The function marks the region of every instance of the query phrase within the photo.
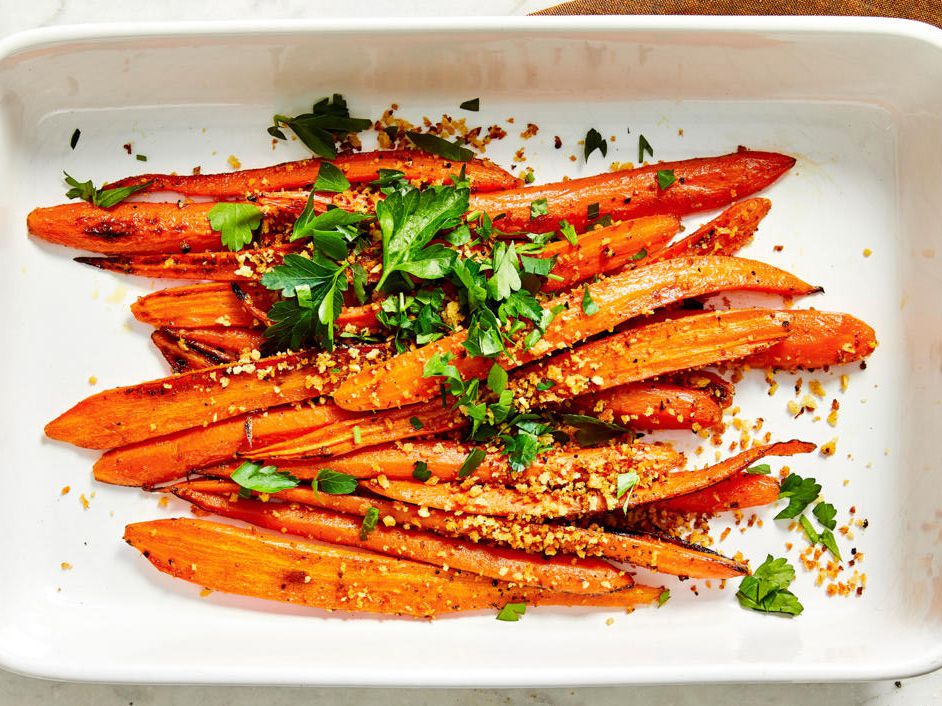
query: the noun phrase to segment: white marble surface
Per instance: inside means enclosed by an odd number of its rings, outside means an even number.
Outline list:
[[[330,703],[346,706],[373,703],[380,695],[385,706],[453,703],[480,706],[512,704],[567,704],[673,706],[712,703],[755,705],[827,704],[831,706],[874,705],[910,706],[942,703],[942,672],[902,682],[830,685],[749,685],[536,690],[415,690],[321,689],[97,685],[45,682],[0,671],[0,705],[13,704],[28,706],[43,704],[152,706],[201,702],[206,706],[256,704]],[[232,19],[281,19],[369,15],[373,16],[526,14],[549,3],[539,0],[476,0],[472,3],[436,0],[347,0],[342,3],[319,0],[203,0],[29,0],[0,0],[0,36],[37,27],[91,22]]]

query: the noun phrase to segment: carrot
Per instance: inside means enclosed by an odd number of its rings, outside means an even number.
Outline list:
[[[695,425],[699,427],[710,427],[722,420],[722,409],[709,392],[696,390],[661,382],[645,382],[622,385],[601,392],[579,396],[572,400],[572,410],[596,416],[638,429],[688,429]]]
[[[353,416],[330,403],[310,404],[297,407],[289,406],[273,408],[262,412],[246,414],[203,427],[192,428],[157,438],[113,449],[103,454],[93,467],[94,475],[97,480],[111,484],[148,487],[180,478],[192,470],[232,460],[237,453],[247,451],[256,445],[270,444],[280,439],[303,433],[309,429],[339,422]]]
[[[707,393],[721,408],[725,409],[731,406],[734,395],[734,386],[717,374],[701,370],[688,370],[668,376],[664,380],[677,385]]]
[[[409,181],[435,184],[448,183],[463,165],[473,191],[495,191],[519,186],[520,180],[488,160],[475,159],[459,164],[425,153],[413,150],[392,150],[341,154],[330,162],[340,169],[352,184],[370,183],[378,178],[380,169],[401,170]],[[186,175],[147,174],[124,178],[107,186],[111,188],[152,182],[144,191],[168,191],[188,195],[242,198],[251,193],[310,187],[316,181],[322,159],[306,159],[260,168],[225,173]]]
[[[515,349],[499,360],[507,370],[609,330],[621,322],[684,298],[731,289],[772,292],[792,295],[813,293],[819,290],[780,270],[758,262],[736,258],[710,257],[673,259],[615,275],[590,287],[592,299],[600,310],[591,317],[582,311],[583,291],[576,291],[552,300],[544,308],[564,307],[547,328],[543,337],[528,351]],[[334,399],[343,408],[360,411],[383,409],[426,400],[438,394],[440,380],[423,377],[424,365],[436,355],[450,354],[456,357],[451,362],[465,378],[486,376],[493,362],[489,359],[471,358],[464,347],[467,332],[458,332],[353,375],[334,392]]]
[[[754,367],[765,367],[792,370],[799,368],[812,369],[853,362],[869,356],[877,346],[875,331],[868,325],[850,314],[824,312],[813,310],[789,310],[775,312],[776,319],[789,328],[788,338],[765,350],[750,356],[745,362]]]
[[[554,557],[561,553],[598,557],[645,567],[662,573],[697,578],[728,578],[748,573],[748,569],[741,563],[692,544],[640,533],[624,533],[564,525],[539,524],[472,514],[451,515],[435,509],[418,507],[388,500],[355,496],[338,496],[315,492],[311,488],[299,487],[276,494],[287,502],[331,509],[342,513],[363,516],[370,507],[375,507],[383,518],[390,517],[398,526],[408,530],[428,530],[448,536],[469,538],[475,542],[484,540],[528,552]],[[240,487],[230,482],[197,480],[185,484],[191,491],[233,497]]]
[[[46,208],[37,208],[28,215],[27,224],[30,233],[48,242],[73,248],[106,254],[121,255],[148,253],[172,254],[213,250],[220,248],[220,234],[212,230],[206,215],[214,204],[196,203],[189,204],[125,202],[105,211],[85,202],[75,202]]]
[[[498,580],[509,580],[519,584],[581,594],[605,593],[630,586],[633,582],[630,576],[602,560],[560,556],[550,559],[537,558],[517,550],[488,547],[419,531],[408,531],[378,522],[373,530],[363,529],[361,520],[348,515],[296,504],[263,502],[224,495],[200,492],[183,483],[172,487],[170,492],[203,510],[272,530],[330,543],[360,548],[396,557],[453,569]]]
[[[660,510],[682,513],[714,514],[723,511],[770,504],[778,499],[780,488],[779,481],[771,476],[742,474],[731,477],[705,489],[657,503],[656,507]]]
[[[181,344],[181,340],[163,331],[154,331],[151,335],[151,340],[170,366],[172,373],[179,374],[218,365],[221,361],[217,358],[193,348]]]
[[[557,257],[551,274],[562,279],[550,278],[543,284],[542,292],[557,292],[598,275],[618,271],[629,265],[645,264],[648,253],[657,251],[679,230],[680,222],[675,216],[652,216],[618,223],[610,226],[594,229],[578,237],[576,245],[572,245],[564,240],[551,242],[536,257],[544,258]]]
[[[546,185],[525,187],[489,194],[472,195],[469,209],[489,214],[493,218],[503,216],[499,227],[504,231],[549,232],[558,229],[561,220],[566,220],[578,230],[585,230],[591,222],[590,206],[597,206],[598,215],[620,220],[658,214],[679,216],[721,207],[767,187],[794,165],[794,158],[780,154],[745,150],[721,156],[660,163],[620,172],[608,173]],[[540,199],[546,199],[548,214],[530,218],[530,204]],[[672,171],[676,181],[665,189],[659,189],[657,173],[664,170]]]
[[[321,456],[335,456],[361,448],[376,445],[392,439],[400,440],[442,433],[463,427],[466,423],[466,418],[460,411],[444,408],[438,400],[429,403],[385,413],[355,416],[340,422],[312,430],[302,435],[252,450],[244,454],[250,458],[274,460],[307,458]]]
[[[366,486],[376,494],[420,506],[486,515],[529,517],[568,517],[615,509],[622,506],[634,507],[701,490],[740,472],[765,455],[789,455],[811,452],[816,446],[807,442],[789,441],[752,448],[713,466],[695,471],[668,473],[657,467],[636,469],[639,479],[627,497],[617,498],[615,479],[610,476],[595,476],[586,480],[586,487],[577,487],[564,491],[547,491],[543,488],[515,489],[476,485],[469,488],[447,483],[433,485],[401,480],[378,479],[369,481]]]
[[[734,255],[752,238],[759,224],[771,208],[771,201],[763,198],[752,198],[733,204],[714,219],[703,225],[689,236],[653,255],[654,261],[678,257],[721,255]]]
[[[711,312],[636,328],[593,341],[539,362],[511,376],[509,387],[518,396],[526,398],[532,406],[542,406],[683,369],[690,369],[745,357],[787,337],[790,331],[768,310],[747,309]],[[543,389],[546,382],[552,382],[553,386]]]
[[[259,350],[264,344],[266,339],[260,329],[234,327],[171,328],[162,329],[172,336],[183,340],[188,344],[212,349],[228,355],[233,359],[253,350]]]
[[[299,354],[285,354],[234,365],[227,364],[129,386],[104,391],[85,399],[46,425],[45,432],[49,437],[87,448],[111,448],[230,418],[245,412],[314,398],[330,392],[339,383],[345,366],[363,349],[337,349],[332,354],[322,353],[312,357]]]
[[[296,252],[301,249],[294,245],[256,248],[239,252],[193,252],[170,255],[163,254],[119,255],[105,257],[76,257],[74,261],[107,271],[150,278],[208,280],[220,282],[255,281],[273,264],[280,264],[285,253]]]
[[[258,533],[254,530],[193,519],[170,519],[130,524],[125,529],[124,539],[162,572],[214,590],[305,605],[321,609],[430,617],[439,613],[499,607],[505,603],[523,601],[532,605],[598,605],[627,607],[656,600],[661,590],[639,585],[603,596],[584,596],[511,585],[458,572],[443,572],[440,568],[394,558]]]
[[[167,288],[141,297],[131,305],[131,312],[138,321],[158,327],[192,328],[218,326],[251,327],[259,325],[257,320],[248,313],[233,292],[230,284],[220,283],[207,283]],[[262,297],[265,290],[253,289]]]

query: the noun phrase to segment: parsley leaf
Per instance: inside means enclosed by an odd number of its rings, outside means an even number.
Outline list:
[[[836,509],[831,503],[821,502],[816,505],[813,510],[813,514],[821,525],[831,530],[835,529],[836,525]]]
[[[519,621],[526,611],[526,605],[523,601],[518,603],[508,603],[501,608],[496,617],[497,620],[509,622],[514,622]]]
[[[311,238],[316,249],[334,260],[344,260],[348,254],[348,244],[359,237],[359,231],[353,226],[370,218],[367,214],[349,212],[339,208],[331,208],[320,214],[315,214],[312,203],[313,193],[312,191],[305,206],[294,224],[290,238],[291,242],[304,238]]]
[[[84,182],[79,182],[64,171],[65,181],[71,188],[65,194],[68,199],[80,198],[100,208],[108,209],[127,199],[132,194],[145,188],[153,182],[149,181],[137,185],[107,189],[96,189],[91,180]]]
[[[272,126],[268,128],[269,134],[278,139],[287,139],[280,127],[286,127],[294,131],[298,138],[313,152],[319,156],[328,159],[333,159],[338,155],[334,144],[349,134],[359,132],[372,126],[372,120],[351,118],[346,102],[340,94],[334,94],[332,98],[323,98],[314,104],[311,112],[292,117],[281,115],[274,115]]]
[[[376,213],[382,234],[383,258],[383,269],[377,288],[382,289],[387,285],[390,276],[396,272],[408,273],[423,279],[436,279],[446,276],[451,270],[457,256],[455,251],[440,244],[425,247],[442,230],[457,226],[468,205],[469,190],[465,188],[439,186],[421,190],[410,188],[404,191],[394,191],[376,205]]]
[[[480,98],[475,98],[462,102],[459,106],[460,109],[469,111],[474,112],[478,112],[480,108]]]
[[[450,142],[435,135],[409,131],[405,134],[415,146],[422,151],[439,156],[449,160],[460,162],[466,162],[472,159],[474,155],[473,151],[462,146],[456,142]]]
[[[432,473],[429,471],[427,463],[423,461],[419,461],[415,463],[412,475],[413,478],[421,482],[427,482],[431,477]]]
[[[548,214],[548,203],[546,198],[539,198],[530,203],[530,218],[534,219]]]
[[[831,553],[837,560],[841,561],[841,556],[834,536],[830,529],[825,529],[820,534],[820,541]]]
[[[671,597],[671,593],[669,589],[664,589],[659,595],[657,601],[657,607],[659,608],[663,606]]]
[[[365,541],[370,533],[376,529],[379,518],[379,509],[371,505],[367,510],[363,517],[359,533],[359,537],[361,541]]]
[[[746,474],[757,475],[767,475],[771,473],[771,468],[769,464],[759,464],[746,469]]]
[[[597,149],[603,157],[607,155],[608,146],[606,141],[596,129],[592,128],[587,133],[584,142],[584,157],[587,162],[589,157]]]
[[[621,473],[617,475],[616,484],[616,499],[619,500],[626,495],[623,510],[627,514],[630,502],[631,492],[640,480],[639,475],[634,471],[630,471],[625,473]]]
[[[514,243],[499,242],[495,245],[492,255],[492,266],[493,274],[487,281],[487,293],[494,301],[501,301],[510,297],[511,293],[520,289],[522,284],[519,274],[519,261]]]
[[[224,203],[218,203],[208,212],[207,217],[213,230],[221,234],[222,245],[232,251],[239,251],[253,240],[253,231],[260,226],[262,218],[262,210],[253,204],[245,203]]]
[[[485,451],[480,448],[474,448],[469,453],[463,462],[457,473],[457,478],[465,478],[469,476],[479,467],[486,457]]]
[[[578,243],[578,238],[573,226],[565,220],[561,220],[560,223],[560,233],[571,245],[576,246]]]
[[[774,558],[769,554],[766,561],[750,575],[743,579],[736,595],[742,607],[762,612],[780,613],[792,616],[798,615],[803,611],[803,607],[795,595],[788,590],[795,577],[795,571],[785,558]]]
[[[640,163],[644,161],[644,156],[646,152],[652,157],[654,156],[653,148],[643,134],[639,134],[638,162]]]
[[[599,218],[600,208],[599,203],[595,202],[588,204],[586,213],[587,217],[587,220],[591,221]]]
[[[245,489],[252,490],[262,493],[273,493],[283,490],[297,487],[300,482],[298,478],[286,471],[281,471],[273,465],[265,465],[251,461],[245,461],[231,475],[231,479]]]
[[[673,170],[658,170],[657,175],[657,182],[660,190],[665,190],[677,181]]]
[[[409,420],[410,424],[414,430],[421,430],[424,426],[423,422],[416,416],[412,416]]]
[[[407,350],[410,342],[414,341],[418,345],[424,345],[440,338],[449,330],[449,326],[443,321],[441,314],[445,307],[445,299],[443,289],[424,289],[411,296],[402,293],[391,295],[382,302],[377,318],[381,324],[395,332],[394,341],[397,351],[401,353]]]
[[[564,414],[560,416],[562,421],[576,429],[575,440],[582,446],[592,446],[626,434],[632,434],[631,430],[617,424],[606,422],[594,417],[577,414]]]
[[[332,163],[324,161],[320,164],[316,180],[312,188],[313,192],[333,192],[337,193],[342,192],[350,188],[350,183],[345,176],[343,172]]]
[[[501,367],[498,363],[494,363],[489,372],[487,379],[487,387],[493,392],[498,395],[506,389],[508,381],[508,375],[505,369]]]
[[[809,541],[812,545],[816,545],[820,541],[820,537],[809,520],[806,515],[802,514],[799,519],[799,523],[804,531]]]
[[[586,315],[591,316],[599,312],[599,306],[593,301],[588,285],[584,290],[582,301],[582,310]]]
[[[803,479],[798,474],[791,474],[784,479],[781,485],[779,499],[788,499],[790,504],[776,515],[774,519],[793,519],[802,513],[810,503],[814,501],[820,493],[821,487],[814,478]]]
[[[342,495],[350,494],[355,492],[358,486],[358,482],[356,478],[345,473],[338,472],[328,469],[321,469],[318,473],[317,477],[312,481],[312,486],[315,491],[322,491],[327,494]]]

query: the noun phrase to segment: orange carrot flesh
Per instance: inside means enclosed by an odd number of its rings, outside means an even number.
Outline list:
[[[694,368],[745,357],[787,337],[790,331],[768,310],[748,309],[711,312],[636,328],[593,341],[534,364],[511,376],[510,389],[530,401],[531,406],[541,406],[680,370]],[[547,381],[554,384],[547,389],[541,389]]]
[[[238,416],[246,412],[314,398],[328,393],[339,384],[345,367],[361,349],[336,349],[332,354],[320,353],[312,358],[298,354],[279,355],[252,362],[224,365],[101,392],[82,401],[46,425],[46,436],[87,448],[113,448]]]
[[[214,590],[332,610],[430,617],[440,613],[500,607],[508,602],[522,601],[530,605],[594,605],[627,607],[656,601],[661,589],[639,585],[602,596],[586,596],[517,586],[456,572],[442,572],[440,568],[400,559],[263,534],[253,530],[194,519],[167,519],[127,525],[124,539],[162,572]]]
[[[144,191],[168,191],[188,195],[209,196],[219,198],[242,198],[251,193],[310,187],[316,182],[322,159],[306,159],[260,168],[225,173],[188,175],[147,174],[130,177],[109,184],[109,188],[152,182]],[[344,154],[338,155],[331,163],[341,170],[352,184],[370,183],[378,178],[380,169],[401,170],[409,181],[429,184],[449,183],[452,175],[457,174],[462,165],[422,152],[411,150],[391,150]],[[483,192],[512,188],[520,184],[520,180],[488,160],[474,159],[462,164],[474,190]]]
[[[789,328],[788,338],[765,350],[752,355],[744,361],[754,367],[765,367],[792,370],[799,368],[812,369],[858,361],[870,355],[877,346],[875,331],[869,325],[849,314],[825,312],[814,310],[789,310],[776,312],[776,318]]]
[[[306,487],[299,487],[276,494],[287,502],[325,508],[351,515],[363,516],[371,506],[377,508],[381,517],[391,517],[397,526],[409,530],[429,530],[446,536],[471,538],[475,542],[485,540],[530,553],[552,556],[562,553],[599,557],[652,569],[661,573],[697,578],[728,578],[748,573],[747,567],[741,563],[692,544],[665,539],[646,534],[609,532],[594,528],[541,524],[470,514],[453,515],[431,508],[421,508],[399,502],[353,495],[339,496],[316,492]],[[240,487],[232,482],[197,480],[185,484],[192,492],[230,496],[236,495]]]
[[[315,429],[299,437],[285,440],[268,446],[260,447],[246,453],[250,458],[274,460],[334,456],[354,451],[359,447],[367,447],[380,444],[391,439],[401,440],[451,431],[466,426],[466,417],[459,411],[443,407],[439,401],[386,413],[358,416],[327,426]]]
[[[110,450],[103,454],[93,467],[95,479],[110,484],[148,487],[180,478],[192,470],[229,461],[239,453],[250,450],[255,445],[270,444],[280,439],[301,434],[310,429],[340,422],[353,416],[329,403],[317,405],[305,405],[298,407],[280,407],[253,414],[247,414],[203,427],[198,427]]]
[[[219,283],[207,283],[168,288],[157,291],[139,298],[131,307],[131,312],[138,321],[157,327],[168,327],[191,328],[220,326],[241,328],[257,326],[258,322],[242,305],[229,284]],[[253,294],[264,297],[264,292],[253,289]]]
[[[167,362],[173,374],[180,374],[218,365],[220,361],[192,348],[180,346],[180,340],[164,331],[154,331],[151,336],[152,342]]]
[[[778,500],[780,489],[778,480],[769,476],[742,474],[731,477],[705,489],[656,503],[658,509],[672,512],[685,513],[713,514],[729,510],[770,504]]]
[[[240,281],[256,281],[267,268],[275,264],[280,264],[285,254],[298,251],[298,247],[289,245],[280,247],[257,248],[240,252],[193,252],[170,255],[160,254],[127,255],[103,257],[76,257],[75,261],[107,271],[150,278],[202,280],[210,280],[219,282]]]
[[[562,279],[549,279],[543,284],[542,292],[558,292],[600,274],[618,271],[632,264],[644,264],[648,253],[655,252],[680,230],[680,222],[675,216],[652,216],[623,222],[609,226],[592,230],[578,237],[576,246],[563,240],[549,243],[543,251],[535,256],[543,258],[557,257],[551,274]]]
[[[184,483],[171,488],[175,495],[206,511],[268,529],[334,544],[355,547],[414,561],[440,566],[494,579],[512,581],[519,584],[575,593],[605,593],[633,585],[630,576],[601,560],[561,556],[546,560],[515,550],[488,547],[420,531],[408,531],[378,523],[374,529],[363,532],[361,520],[352,516],[296,504],[262,502],[196,491]]]
[[[719,255],[734,255],[752,238],[761,221],[771,209],[771,201],[763,198],[754,198],[735,203],[714,219],[703,225],[690,235],[654,255],[655,260],[680,257]]]
[[[572,401],[572,410],[607,419],[634,428],[643,429],[688,429],[695,425],[705,428],[715,425],[722,419],[722,409],[709,392],[696,390],[660,382],[623,384],[605,391],[576,397]]]
[[[795,160],[787,155],[746,150],[721,156],[660,163],[625,171],[609,173],[552,184],[526,187],[489,194],[472,195],[469,210],[487,213],[493,218],[505,214],[500,226],[503,231],[549,232],[558,229],[561,220],[566,220],[578,230],[585,230],[589,223],[589,206],[597,203],[599,216],[609,215],[616,221],[656,214],[679,216],[726,206],[736,199],[748,196],[770,185],[795,164]],[[659,189],[656,173],[661,170],[673,170],[676,181],[666,189]],[[530,218],[530,204],[539,199],[546,199],[548,214],[535,218]]]
[[[684,298],[733,289],[768,292],[789,295],[809,294],[819,290],[780,270],[758,262],[736,258],[710,257],[673,259],[612,276],[591,287],[592,299],[600,309],[592,317],[584,313],[581,304],[583,292],[577,291],[553,300],[545,307],[562,306],[566,308],[549,324],[543,337],[529,351],[512,350],[512,357],[502,356],[501,365],[509,369],[573,345],[594,335],[611,329],[622,322]],[[425,365],[434,355],[450,353],[456,357],[451,362],[465,378],[486,376],[493,360],[469,357],[463,346],[467,333],[459,332],[412,351],[401,354],[352,376],[334,392],[334,399],[343,408],[360,411],[384,409],[429,399],[439,393],[438,379],[422,377]]]
[[[189,345],[204,346],[214,350],[221,351],[237,359],[242,354],[261,349],[266,340],[262,332],[258,329],[239,327],[219,327],[175,328],[162,329],[175,338],[183,340]]]

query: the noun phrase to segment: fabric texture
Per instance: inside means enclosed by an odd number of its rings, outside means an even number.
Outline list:
[[[532,13],[538,15],[664,15],[668,14],[689,15],[828,15],[892,17],[918,20],[942,27],[942,0],[666,0],[572,0]]]

